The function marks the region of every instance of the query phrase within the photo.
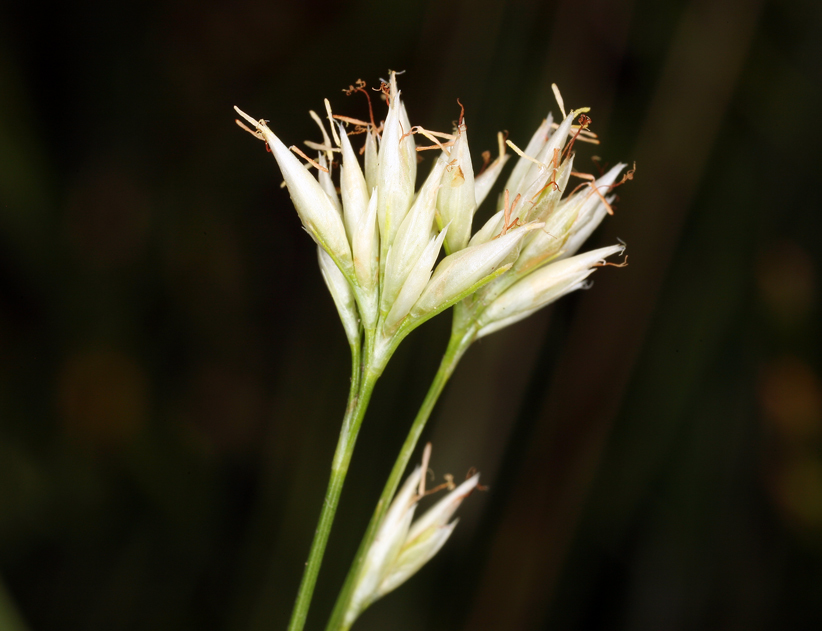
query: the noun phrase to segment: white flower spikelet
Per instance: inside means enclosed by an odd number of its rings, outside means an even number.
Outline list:
[[[425,495],[424,482],[424,471],[430,451],[430,443],[426,448],[422,467],[417,466],[397,493],[382,522],[366,555],[359,573],[349,608],[345,615],[346,624],[350,625],[372,603],[399,586],[412,576],[440,550],[450,536],[458,520],[449,521],[463,500],[474,491],[479,481],[479,474],[475,474],[451,491],[418,519],[412,522],[418,502]]]

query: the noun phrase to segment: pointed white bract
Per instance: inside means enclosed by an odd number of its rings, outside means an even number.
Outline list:
[[[463,120],[458,127],[455,143],[446,159],[447,163],[437,201],[438,220],[441,226],[448,224],[451,226],[446,241],[446,252],[452,253],[465,248],[470,240],[472,221],[477,206],[473,168],[469,151],[466,127]]]
[[[364,164],[364,170],[367,186],[369,191],[373,190],[378,186],[379,146],[376,131],[372,130],[366,134]]]
[[[384,313],[388,312],[420,255],[429,243],[436,210],[437,191],[447,163],[437,160],[430,174],[404,219],[388,252],[381,296],[381,309]]]
[[[396,588],[417,572],[440,550],[451,534],[458,520],[449,521],[463,500],[478,486],[479,474],[475,474],[450,492],[419,518],[412,523],[417,504],[421,497],[417,492],[423,472],[419,465],[407,479],[396,495],[379,528],[372,544],[367,553],[360,571],[349,608],[345,615],[346,624],[350,625],[372,603]]]
[[[551,125],[553,121],[553,116],[549,113],[535,132],[523,152],[529,156],[534,157],[538,155],[547,142],[551,134]],[[517,161],[503,189],[508,190],[512,192],[520,190],[523,179],[530,168],[532,163],[521,156]]]
[[[359,225],[365,216],[367,211],[370,195],[366,180],[348,136],[341,125],[338,135],[341,139],[342,163],[340,170],[340,189],[344,211],[344,220],[347,233],[352,244]]]
[[[385,263],[385,257],[413,201],[416,176],[416,156],[414,152],[414,141],[409,129],[404,129],[401,114],[403,110],[398,91],[391,94],[391,102],[385,123],[378,156],[379,162],[377,171],[378,208],[377,212],[381,239],[381,268]]]
[[[361,292],[360,305],[364,327],[371,329],[377,321],[378,302],[379,262],[379,237],[377,225],[377,195],[375,190],[370,198],[366,213],[355,228],[352,245],[356,278]]]
[[[429,281],[436,260],[450,226],[446,226],[437,237],[432,238],[415,263],[404,283],[385,320],[385,332],[390,333],[403,318],[408,315],[412,307],[416,303]]]
[[[255,126],[268,145],[279,166],[297,212],[305,228],[316,242],[326,250],[340,267],[342,272],[350,278],[353,271],[353,264],[350,248],[341,216],[328,194],[314,177],[306,170],[302,164],[268,127],[263,121],[257,122],[240,112]]]
[[[320,185],[326,193],[337,212],[342,216],[342,206],[331,176],[331,166],[326,159],[325,155],[320,154],[318,158],[318,164],[322,167],[318,174],[318,178]]]
[[[470,246],[446,257],[441,261],[419,299],[411,311],[412,315],[420,317],[453,301],[501,267],[516,249],[522,239],[529,231],[540,228],[542,224],[533,223],[523,226],[487,243],[476,246]]]

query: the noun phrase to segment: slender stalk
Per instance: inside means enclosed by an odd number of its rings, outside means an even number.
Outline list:
[[[348,630],[351,626],[344,621],[352,599],[357,577],[380,523],[384,517],[423,430],[434,407],[446,384],[463,355],[475,338],[476,328],[470,328],[453,331],[447,348],[434,379],[416,416],[386,483],[369,524],[348,573],[325,631]]]
[[[288,628],[289,631],[301,631],[304,626],[324,553],[359,430],[375,384],[379,375],[369,371],[367,365],[363,366],[360,346],[356,344],[351,346],[352,356],[352,375],[348,402],[332,464],[332,469],[322,509],[297,596]],[[371,336],[366,336],[366,354],[370,353],[372,343]]]

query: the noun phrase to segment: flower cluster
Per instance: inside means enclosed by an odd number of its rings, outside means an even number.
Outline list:
[[[418,502],[425,494],[425,479],[431,448],[430,442],[424,451],[422,467],[416,467],[396,495],[387,512],[367,553],[358,577],[351,602],[346,614],[346,625],[350,625],[372,603],[399,586],[414,574],[438,552],[453,532],[458,520],[448,522],[463,500],[477,488],[480,474],[474,474],[452,490],[417,520],[412,522]]]
[[[364,163],[362,167],[343,124],[354,119],[333,116],[326,100],[332,143],[319,116],[311,112],[323,131],[324,144],[309,143],[321,153],[314,161],[293,146],[291,152],[265,123],[238,111],[254,128],[242,127],[266,142],[278,164],[303,225],[318,245],[320,266],[352,345],[360,344],[361,331],[365,331],[371,370],[381,371],[397,344],[413,327],[458,302],[454,323],[477,338],[511,324],[567,293],[583,286],[585,278],[607,257],[624,249],[621,244],[572,256],[610,210],[608,194],[625,165],[618,165],[596,180],[585,181],[579,191],[562,199],[572,173],[574,139],[592,139],[584,109],[572,111],[556,125],[549,114],[523,152],[508,142],[520,155],[498,204],[499,210],[472,236],[473,216],[494,185],[508,158],[500,135],[500,156],[475,176],[469,150],[466,124],[462,114],[454,132],[446,135],[411,126],[393,73],[383,87],[389,110],[382,125],[355,120],[357,131],[365,131]],[[441,150],[421,188],[415,193],[418,151],[435,148]],[[315,178],[294,153],[302,155],[319,173]],[[339,194],[332,178],[333,164],[339,163]],[[416,147],[415,136],[423,135],[433,146]],[[437,264],[443,246],[447,255]]]

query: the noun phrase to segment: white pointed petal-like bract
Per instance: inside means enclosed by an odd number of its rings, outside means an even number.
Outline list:
[[[376,219],[377,207],[377,195],[374,191],[370,198],[367,210],[355,229],[352,246],[355,273],[358,284],[364,291],[361,301],[363,325],[369,330],[376,321],[378,313],[378,276],[379,238]]]
[[[341,141],[342,164],[340,168],[340,190],[342,199],[344,222],[349,240],[353,247],[354,238],[357,228],[367,211],[370,196],[366,181],[356,155],[344,129],[341,125],[338,130]]]
[[[441,499],[418,519],[412,526],[407,535],[407,543],[411,544],[418,539],[424,537],[425,533],[434,528],[438,528],[445,525],[466,497],[471,494],[478,484],[480,475],[477,473],[467,479]]]
[[[503,227],[504,217],[504,210],[500,210],[486,221],[482,228],[476,232],[469,242],[469,246],[473,246],[488,242],[501,233]]]
[[[378,183],[379,149],[377,137],[375,132],[371,129],[366,135],[364,165],[364,173],[368,190],[372,192]]]
[[[414,166],[414,178],[412,178],[412,183],[415,182],[416,176],[417,155],[416,146],[413,135],[409,133],[412,127],[406,109],[405,102],[398,98],[397,99],[400,108],[399,113],[400,128],[403,135],[408,134],[399,145],[404,154],[404,158],[406,163]],[[394,91],[399,97],[399,93],[396,89],[396,80],[394,80]]]
[[[352,623],[368,605],[379,597],[379,587],[386,575],[388,566],[395,560],[406,538],[416,505],[416,492],[422,472],[418,465],[396,495],[384,518],[366,555],[359,573],[350,606],[345,615],[346,622]]]
[[[438,159],[403,221],[388,252],[385,264],[383,283],[380,301],[380,310],[386,314],[391,308],[408,276],[423,251],[429,244],[436,208],[437,192],[446,164]]]
[[[333,299],[346,333],[350,345],[359,344],[359,332],[360,328],[359,313],[351,286],[334,261],[322,247],[318,245],[318,259],[321,273]]]
[[[531,157],[535,157],[545,145],[551,133],[551,125],[553,121],[553,116],[549,113],[535,132],[524,150],[525,154]],[[514,194],[521,189],[521,182],[533,163],[521,156],[517,161],[506,183],[504,188]]]
[[[572,288],[578,288],[580,283],[595,270],[593,266],[612,255],[624,251],[624,246],[616,245],[595,250],[547,265],[525,276],[509,287],[489,305],[481,315],[478,321],[481,329],[496,322],[515,318],[511,322],[516,321],[518,315],[534,312],[565,294]]]
[[[391,332],[400,321],[407,315],[422,293],[430,278],[435,263],[447,233],[449,226],[446,226],[436,237],[432,238],[420,256],[405,281],[385,320],[385,333]]]
[[[553,172],[552,162],[556,149],[560,155],[573,122],[573,118],[569,114],[550,136],[548,140],[542,147],[537,155],[527,154],[531,157],[536,159],[540,164],[530,162],[529,168],[516,191],[511,191],[512,197],[515,192],[521,193],[525,199],[530,199],[542,189],[548,182]]]
[[[437,309],[453,300],[496,270],[518,246],[523,237],[531,230],[539,228],[542,224],[534,223],[517,228],[498,238],[486,243],[466,248],[444,258],[437,267],[427,286],[411,311],[411,316],[420,317]]]
[[[396,563],[396,569],[385,578],[379,587],[378,598],[392,591],[401,585],[423,567],[441,549],[452,533],[459,520],[455,519],[454,521],[439,528],[431,533],[430,537],[420,545],[412,546],[401,551]]]
[[[304,226],[315,241],[326,249],[342,268],[345,275],[350,277],[353,273],[353,262],[341,215],[337,210],[319,183],[266,125],[259,124],[258,129],[263,135],[279,166],[297,212]]]
[[[576,254],[579,249],[608,214],[606,206],[601,201],[592,212],[587,214],[585,218],[577,225],[575,224],[572,231],[564,245],[562,251],[557,256],[557,260],[568,258]],[[613,200],[612,196],[606,199],[609,203]]]
[[[620,162],[599,178],[593,183],[599,193],[598,195],[589,187],[579,193],[568,201],[568,203],[576,203],[578,219],[573,226],[560,258],[571,256],[580,248],[582,244],[598,226],[608,212],[606,207],[601,198],[606,196],[619,175],[627,165]],[[613,200],[613,196],[605,197],[609,204]]]
[[[477,207],[481,205],[496,182],[503,168],[511,156],[508,154],[504,154],[495,160],[482,172],[474,178],[474,191]]]
[[[326,171],[320,170],[318,174],[318,178],[320,185],[326,193],[337,211],[342,217],[342,206],[332,179],[331,168],[326,159],[325,154],[319,154],[318,162]]]
[[[447,523],[465,498],[473,492],[479,482],[479,474],[475,474],[461,484],[438,502],[411,525],[400,553],[393,565],[391,573],[385,578],[381,586],[381,595],[386,593],[397,587],[414,574],[437,553],[450,535],[458,520]]]
[[[410,160],[406,146],[413,145],[413,134],[404,135],[400,118],[400,95],[396,94],[392,100],[386,120],[380,145],[377,184],[378,196],[378,218],[381,242],[381,266],[384,265],[386,255],[413,200],[416,175],[416,155]]]
[[[562,195],[565,193],[573,167],[574,156],[570,155],[555,172],[551,171],[550,178],[555,178],[555,186],[552,179],[545,183],[542,190],[537,193],[531,200],[525,200],[517,209],[516,216],[523,221],[531,221],[535,220],[548,222],[561,202]]]
[[[437,209],[441,227],[447,224],[451,225],[446,241],[446,251],[452,253],[461,250],[467,246],[471,236],[472,219],[477,207],[475,192],[473,168],[469,151],[466,127],[464,123],[459,128],[457,138],[448,158],[448,164],[442,177],[442,183],[437,200]]]
[[[379,238],[376,224],[377,202],[376,190],[371,196],[366,212],[355,227],[353,242],[353,252],[356,277],[360,286],[369,291],[376,289],[377,277],[377,260],[379,252]]]

